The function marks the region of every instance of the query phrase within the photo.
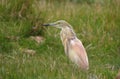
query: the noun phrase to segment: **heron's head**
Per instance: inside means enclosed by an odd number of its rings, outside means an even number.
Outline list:
[[[68,27],[71,28],[70,24],[63,20],[58,20],[60,21],[52,22],[54,23],[43,24],[43,26],[52,26],[58,28],[62,28],[60,29]]]

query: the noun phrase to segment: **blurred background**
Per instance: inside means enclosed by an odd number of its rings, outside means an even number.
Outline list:
[[[0,79],[81,79],[114,79],[116,76],[120,68],[120,0],[0,0]],[[63,47],[60,38],[59,34],[60,30],[55,28],[51,28],[43,27],[42,24],[56,21],[59,20],[65,20],[72,25],[76,33],[78,38],[82,41],[87,51],[90,65],[90,69],[88,71],[84,72],[76,68],[73,63],[69,61],[67,57],[65,56]]]

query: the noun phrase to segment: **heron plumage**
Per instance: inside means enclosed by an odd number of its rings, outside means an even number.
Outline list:
[[[85,49],[82,43],[77,37],[71,25],[65,21],[63,20],[59,20],[59,21],[52,23],[48,24],[44,24],[48,26],[49,24],[49,26],[53,26],[57,28],[60,28],[61,30],[60,35],[62,42],[62,43],[64,47],[65,53],[69,58],[70,60],[71,58],[71,62],[72,61],[80,67],[85,70],[87,70],[89,68],[89,64],[87,54]]]

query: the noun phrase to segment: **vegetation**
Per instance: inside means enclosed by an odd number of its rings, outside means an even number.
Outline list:
[[[0,79],[114,79],[117,74],[117,73],[120,68],[120,1],[118,0],[104,0],[106,1],[100,0],[65,0],[67,1],[61,0],[57,0],[59,1],[53,0],[39,0],[41,1],[35,0],[1,0],[0,3]],[[47,28],[42,26],[43,23],[47,23],[63,19],[69,22],[73,27],[79,39],[81,39],[85,47],[88,54],[89,59],[90,67],[88,71],[83,71],[75,67],[73,63],[68,60],[64,53],[64,49],[61,43],[60,37],[59,34],[59,30],[55,28]],[[42,42],[38,44],[37,42],[31,39],[31,36],[41,36],[44,38]],[[30,49],[35,51],[36,53],[34,55],[29,53],[25,53],[24,49]]]

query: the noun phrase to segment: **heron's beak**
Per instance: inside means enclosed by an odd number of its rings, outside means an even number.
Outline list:
[[[55,26],[57,24],[53,23],[49,23],[47,24],[43,24],[43,26]]]

